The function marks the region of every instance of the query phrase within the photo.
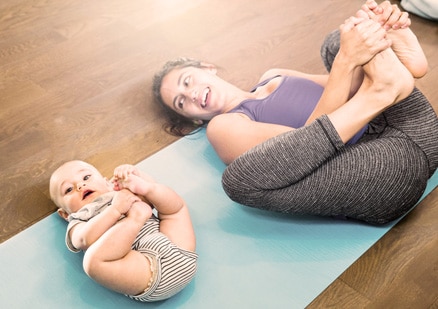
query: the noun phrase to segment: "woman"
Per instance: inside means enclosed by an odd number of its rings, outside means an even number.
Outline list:
[[[438,123],[436,115],[425,97],[414,86],[413,75],[417,77],[424,75],[428,65],[415,36],[408,28],[410,21],[406,14],[386,2],[380,6],[369,0],[356,15],[346,20],[340,28],[340,51],[328,39],[323,47],[326,55],[336,55],[333,60],[325,58],[331,71],[329,76],[307,74],[295,71],[274,69],[264,73],[258,86],[251,92],[244,91],[219,78],[213,65],[199,63],[181,64],[173,68],[165,67],[155,80],[154,91],[158,99],[176,113],[198,125],[208,121],[207,137],[222,160],[229,165],[224,173],[222,181],[224,189],[231,199],[248,206],[287,213],[332,216],[343,216],[378,224],[394,220],[407,212],[420,198],[430,177],[438,165],[437,141]]]

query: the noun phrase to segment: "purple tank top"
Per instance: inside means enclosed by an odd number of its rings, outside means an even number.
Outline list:
[[[294,128],[299,128],[304,126],[311,113],[312,113],[321,96],[323,91],[323,87],[307,79],[291,76],[283,76],[279,86],[268,96],[262,99],[248,99],[243,101],[236,107],[228,112],[231,113],[242,113],[248,116],[251,120],[259,122],[278,124],[288,126]],[[368,126],[364,126],[347,144],[353,144],[357,142],[366,130]],[[258,87],[262,86],[269,82],[272,78],[257,84],[251,91],[255,91]]]

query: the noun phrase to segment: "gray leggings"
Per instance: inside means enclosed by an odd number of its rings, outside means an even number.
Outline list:
[[[337,216],[357,219],[374,224],[383,224],[398,218],[403,215],[415,205],[424,191],[428,180],[438,166],[438,118],[426,98],[417,88],[410,96],[387,110],[371,122],[368,130],[355,145],[344,145],[327,116],[322,116],[309,125],[273,138],[253,148],[238,158],[227,167],[222,178],[223,189],[231,199],[241,204],[267,210],[295,214],[306,214],[324,216]],[[336,55],[339,45],[339,38],[335,31],[327,37],[322,48],[322,56],[329,54]],[[333,58],[328,63],[329,69]]]

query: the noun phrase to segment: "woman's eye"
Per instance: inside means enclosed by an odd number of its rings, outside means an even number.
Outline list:
[[[190,76],[188,76],[184,79],[183,83],[185,87],[186,85],[186,88],[189,84],[190,80]]]
[[[177,105],[179,109],[183,109],[184,101],[183,97],[182,99],[181,97],[178,101]]]

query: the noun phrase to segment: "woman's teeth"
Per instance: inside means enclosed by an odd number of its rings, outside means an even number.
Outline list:
[[[210,90],[209,88],[206,88],[203,94],[203,99],[201,103],[201,106],[204,107],[206,106],[207,100]]]

